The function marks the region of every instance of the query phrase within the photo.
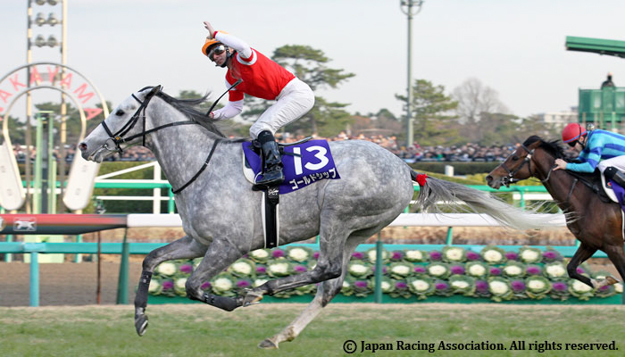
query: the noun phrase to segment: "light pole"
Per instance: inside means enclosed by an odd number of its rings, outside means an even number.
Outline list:
[[[424,0],[400,0],[400,7],[402,12],[408,16],[408,32],[407,55],[407,105],[406,114],[407,130],[406,149],[413,145],[413,139],[414,135],[413,128],[414,121],[411,110],[413,96],[412,89],[411,56],[412,52],[411,46],[412,34],[412,18],[420,12]]]
[[[52,48],[59,46],[61,55],[61,64],[66,66],[67,42],[67,0],[27,0],[28,9],[27,14],[27,65],[32,63],[32,52],[33,46],[39,48],[48,46]],[[31,139],[32,98],[29,91],[26,96],[26,143],[28,156],[26,162],[26,180],[28,196],[26,207],[28,213],[32,208],[30,189],[30,162],[29,158],[32,144]],[[61,182],[61,193],[63,193],[65,182],[65,163],[66,123],[66,104],[65,95],[61,94],[61,116],[59,165]],[[62,35],[60,43],[54,35],[50,35],[46,38],[42,32],[33,39],[33,24],[40,28],[46,25],[53,27],[60,24],[62,27],[61,29]],[[62,15],[61,20],[53,11],[46,15],[42,12],[37,13],[37,15],[33,17],[33,4],[39,5],[39,9],[52,11],[55,6],[60,3]],[[29,90],[31,86],[31,71],[29,67],[27,74],[27,86]],[[55,189],[55,183],[52,183],[51,190]],[[52,78],[48,78],[51,83],[56,80]],[[62,81],[64,74],[64,69],[60,78]],[[53,125],[53,121],[51,118],[49,125]],[[39,28],[37,32],[43,31]],[[63,201],[59,200],[61,206]]]

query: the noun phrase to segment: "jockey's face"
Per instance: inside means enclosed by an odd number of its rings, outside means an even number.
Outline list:
[[[214,49],[210,51],[208,56],[210,60],[214,62],[217,66],[223,66],[226,60],[227,62],[228,49],[224,47],[226,46],[221,45],[217,45]]]

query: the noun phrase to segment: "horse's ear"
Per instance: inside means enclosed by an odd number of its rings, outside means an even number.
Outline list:
[[[154,86],[148,95],[149,96],[155,95],[157,94],[161,91],[162,87],[161,85],[156,85],[158,86]]]

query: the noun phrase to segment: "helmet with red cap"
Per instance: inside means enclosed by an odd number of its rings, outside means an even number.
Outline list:
[[[581,125],[577,123],[570,123],[563,129],[562,134],[562,141],[570,145],[570,146],[574,146],[577,141],[583,136],[587,135],[586,129]]]

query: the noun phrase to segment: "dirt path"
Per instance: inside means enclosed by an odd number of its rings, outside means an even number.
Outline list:
[[[92,305],[96,303],[97,277],[97,263],[83,262],[84,263],[40,264],[40,296],[39,300],[40,306],[79,305]],[[4,263],[0,262],[0,306],[30,306],[30,265],[20,262]],[[101,262],[101,304],[115,304],[117,299],[117,289],[120,263],[112,262]],[[141,262],[131,262],[129,269],[129,303],[133,302],[135,293],[133,288],[137,285],[141,270]]]

